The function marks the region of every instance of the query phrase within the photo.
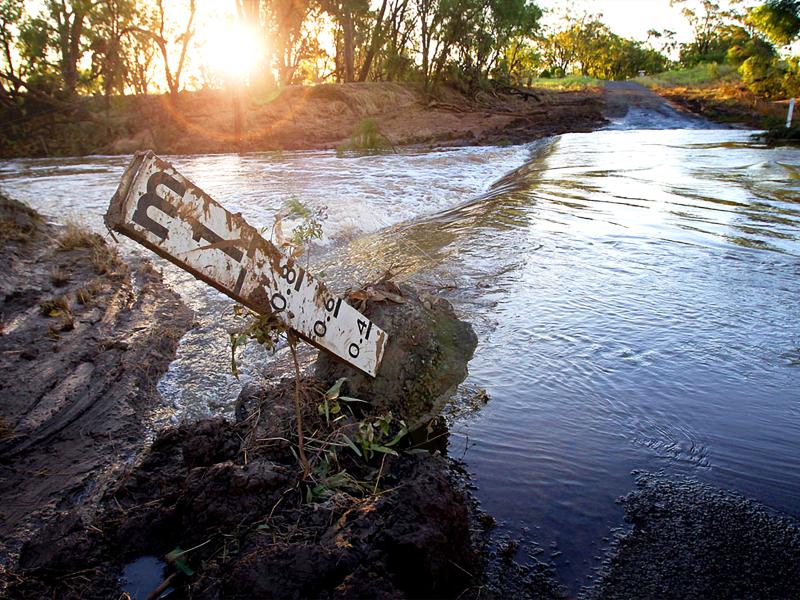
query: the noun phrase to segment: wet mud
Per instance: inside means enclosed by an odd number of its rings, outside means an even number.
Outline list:
[[[57,514],[91,505],[125,463],[145,445],[151,414],[161,406],[156,384],[173,356],[179,337],[191,326],[192,316],[176,295],[162,284],[160,275],[145,261],[123,261],[102,238],[73,226],[65,228],[46,224],[38,214],[10,199],[0,196],[0,225],[4,239],[0,253],[3,271],[0,275],[0,313],[3,319],[0,340],[0,542],[0,565],[9,566],[22,544],[33,536],[41,525]]]
[[[437,454],[400,452],[369,464],[348,453],[340,453],[338,466],[349,475],[349,484],[317,473],[313,483],[302,478],[290,445],[282,438],[268,438],[251,417],[236,424],[218,418],[162,431],[139,463],[128,470],[100,501],[100,508],[92,518],[76,512],[60,514],[23,547],[8,590],[12,597],[107,598],[122,594],[124,566],[146,557],[167,557],[167,568],[159,574],[173,598],[452,598],[503,597],[502,590],[535,588],[546,593],[527,597],[557,597],[557,587],[548,577],[531,573],[509,562],[492,570],[491,580],[486,577],[486,535],[491,519],[479,519],[462,471],[452,462]],[[264,398],[265,425],[274,433],[277,413],[290,413],[293,382],[286,382]],[[370,481],[369,489],[360,488],[357,481]]]

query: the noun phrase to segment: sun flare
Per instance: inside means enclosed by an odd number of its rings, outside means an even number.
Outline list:
[[[264,42],[255,29],[239,22],[210,22],[207,41],[204,45],[204,62],[214,74],[226,80],[241,81],[247,81],[259,64],[264,54]]]

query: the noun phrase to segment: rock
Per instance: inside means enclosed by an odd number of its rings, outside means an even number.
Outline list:
[[[451,304],[447,300],[430,295],[419,295],[413,287],[404,284],[397,286],[389,282],[393,293],[376,295],[401,296],[403,302],[366,300],[361,311],[388,334],[388,341],[377,377],[373,378],[341,362],[324,352],[320,353],[315,365],[315,377],[330,385],[341,377],[347,378],[348,395],[369,401],[375,414],[390,412],[404,420],[410,429],[424,425],[440,411],[441,407],[467,375],[467,363],[472,357],[477,344],[477,337],[470,324],[458,319]]]

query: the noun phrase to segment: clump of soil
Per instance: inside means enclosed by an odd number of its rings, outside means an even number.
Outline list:
[[[89,504],[126,460],[143,445],[150,414],[160,404],[155,385],[172,358],[179,337],[191,325],[192,316],[175,294],[162,285],[160,276],[145,262],[124,262],[102,238],[72,224],[66,228],[49,225],[31,209],[0,194],[0,230],[3,236],[0,261],[4,266],[0,281],[0,390],[0,540],[0,564],[9,565],[21,545],[53,514]]]
[[[446,461],[438,456],[401,453],[369,464],[342,452],[338,463],[350,478],[327,476],[318,468],[310,479],[303,481],[291,444],[254,436],[252,421],[233,424],[217,418],[164,431],[157,438],[140,464],[128,471],[102,501],[102,509],[91,522],[71,515],[51,524],[22,549],[18,582],[11,590],[16,597],[31,598],[54,594],[62,598],[103,598],[120,593],[118,579],[124,564],[143,555],[164,555],[177,549],[188,550],[171,584],[188,597],[219,598],[266,598],[456,597],[473,584],[480,560],[471,540],[469,506],[463,493],[452,483]],[[289,406],[290,386],[271,395],[270,402]],[[369,489],[359,489],[358,480],[370,481]]]

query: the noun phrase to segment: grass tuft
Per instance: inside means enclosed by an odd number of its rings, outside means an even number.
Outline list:
[[[13,431],[4,418],[0,417],[0,441],[8,439],[14,437]]]
[[[90,304],[98,294],[102,291],[103,287],[102,283],[96,279],[95,280],[76,291],[76,299],[78,303],[85,306]]]
[[[67,271],[58,266],[56,266],[51,270],[50,275],[50,280],[52,285],[56,287],[62,287],[70,282],[71,276]]]
[[[90,260],[97,273],[103,275],[119,275],[125,273],[127,269],[125,264],[120,257],[116,248],[108,245],[102,237],[78,225],[72,221],[68,221],[63,232],[57,241],[59,251],[65,252],[78,249],[88,249],[90,253]]]
[[[68,251],[80,248],[85,248],[92,249],[99,243],[103,243],[102,238],[72,221],[68,221],[63,232],[57,241],[59,250],[64,251]]]
[[[342,145],[337,148],[337,156],[343,156],[349,153],[357,155],[363,155],[380,154],[392,151],[396,153],[396,150],[388,137],[381,132],[377,120],[372,118],[368,118],[361,121],[356,127],[351,136],[350,142]]]
[[[56,318],[71,313],[70,308],[70,302],[67,295],[60,295],[49,299],[43,300],[38,304],[42,315],[51,318]]]

